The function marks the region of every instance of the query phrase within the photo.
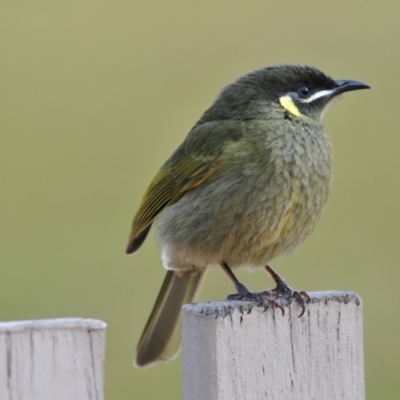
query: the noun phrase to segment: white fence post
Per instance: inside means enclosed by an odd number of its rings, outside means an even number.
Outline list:
[[[256,400],[260,399],[279,400],[364,400],[363,334],[362,329],[362,306],[360,298],[353,292],[318,292],[310,294],[311,300],[304,315],[299,319],[300,307],[296,302],[285,308],[285,317],[279,309],[269,309],[265,312],[250,302],[228,301],[186,305],[183,309],[183,386],[184,400]]]
[[[0,400],[100,400],[104,399],[103,388],[105,334],[106,324],[98,320],[70,318],[72,319],[59,319],[7,322],[0,323]]]

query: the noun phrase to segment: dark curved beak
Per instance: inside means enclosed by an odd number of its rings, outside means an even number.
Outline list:
[[[335,87],[333,93],[334,96],[341,94],[345,92],[363,89],[369,89],[373,88],[369,85],[363,82],[354,80],[335,80]]]

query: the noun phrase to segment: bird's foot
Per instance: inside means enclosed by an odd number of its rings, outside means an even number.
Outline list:
[[[284,310],[283,306],[289,305],[294,298],[300,305],[302,310],[299,316],[300,317],[305,313],[305,304],[311,300],[306,291],[295,291],[268,265],[264,268],[276,283],[276,287],[271,290],[266,290],[258,293],[252,292],[238,280],[226,262],[221,262],[220,265],[230,278],[234,284],[238,293],[227,296],[227,300],[246,300],[255,302],[266,310],[270,307],[279,308],[284,316]]]
[[[277,294],[278,298],[282,298],[286,300],[290,304],[292,300],[296,300],[299,304],[302,310],[298,317],[300,317],[304,314],[305,310],[305,304],[310,301],[310,297],[306,291],[299,291],[293,290],[268,264],[265,268],[267,272],[273,279],[277,286],[271,291]]]
[[[238,293],[227,296],[227,300],[242,300],[256,302],[259,306],[264,307],[264,312],[270,307],[279,308],[282,312],[282,316],[285,313],[279,295],[276,291],[271,290],[267,290],[260,292],[252,292],[247,289],[247,287],[240,283],[241,284],[237,285]]]

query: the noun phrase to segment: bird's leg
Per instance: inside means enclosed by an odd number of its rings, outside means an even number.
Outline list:
[[[251,293],[247,287],[240,282],[234,274],[231,269],[227,264],[226,262],[221,262],[220,264],[222,268],[224,271],[232,281],[238,293],[237,294],[228,296],[228,297],[233,296],[240,296],[245,297],[249,295]]]
[[[257,302],[261,306],[263,306],[265,310],[271,306],[281,309],[283,316],[284,314],[284,310],[279,300],[279,294],[274,291],[265,291],[258,293],[252,292],[244,285],[240,282],[234,274],[231,269],[226,262],[222,261],[220,265],[224,271],[232,281],[238,293],[230,295],[226,298],[229,300],[245,300]]]
[[[301,306],[302,310],[299,316],[300,318],[304,314],[305,310],[305,303],[310,301],[309,295],[304,291],[295,291],[285,282],[283,278],[278,275],[268,264],[265,268],[266,272],[270,275],[275,282],[276,286],[272,291],[278,295],[284,298],[289,302],[293,299],[296,299]]]

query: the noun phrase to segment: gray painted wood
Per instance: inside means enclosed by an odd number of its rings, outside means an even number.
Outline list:
[[[0,323],[0,400],[103,400],[104,353],[106,324],[101,321],[88,319],[53,319],[47,320],[8,322]]]
[[[280,400],[364,400],[364,370],[363,351],[362,306],[360,298],[354,292],[316,292],[310,294],[311,300],[304,315],[299,319],[300,307],[295,301],[285,307],[285,315],[278,309],[269,309],[265,312],[251,302],[227,301],[186,305],[183,309],[183,386],[184,400],[255,400],[259,399]]]

